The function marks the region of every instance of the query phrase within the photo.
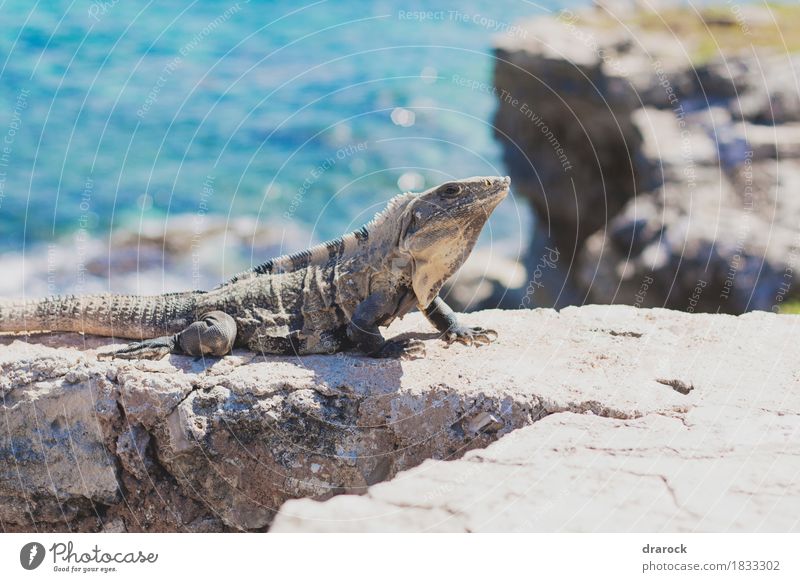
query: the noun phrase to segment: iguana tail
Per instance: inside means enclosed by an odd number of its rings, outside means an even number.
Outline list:
[[[132,339],[144,339],[174,334],[185,328],[195,320],[196,292],[186,292],[147,296],[110,294],[79,296],[59,296],[29,300],[16,300],[0,299],[0,332],[26,332],[65,331]]]

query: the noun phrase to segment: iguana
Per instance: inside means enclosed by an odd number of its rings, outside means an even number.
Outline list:
[[[474,177],[448,182],[418,194],[406,192],[391,199],[386,208],[359,230],[301,252],[276,258],[241,273],[210,291],[179,292],[151,296],[119,295],[59,296],[36,300],[0,300],[0,332],[66,331],[140,340],[105,355],[129,359],[141,358],[158,359],[171,353],[198,356],[224,356],[234,347],[246,347],[255,352],[275,354],[309,354],[330,353],[355,348],[372,357],[419,356],[425,354],[422,342],[410,339],[385,340],[378,330],[417,306],[447,341],[478,345],[490,343],[498,336],[494,330],[460,325],[453,311],[438,295],[445,281],[465,262],[491,212],[509,192],[509,177]]]

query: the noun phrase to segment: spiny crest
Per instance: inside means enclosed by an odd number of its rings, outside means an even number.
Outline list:
[[[381,226],[401,215],[402,211],[416,195],[410,192],[395,196],[388,202],[386,207],[375,215],[371,221],[355,231],[333,240],[322,243],[308,249],[296,253],[279,256],[237,274],[216,288],[224,287],[242,280],[266,274],[293,272],[305,268],[310,265],[324,265],[338,260],[342,257],[351,253],[379,230]]]
[[[388,220],[398,217],[406,207],[410,201],[418,195],[412,192],[407,192],[395,196],[389,201],[384,209],[376,214],[372,220],[366,225],[371,231],[373,227],[383,224]]]

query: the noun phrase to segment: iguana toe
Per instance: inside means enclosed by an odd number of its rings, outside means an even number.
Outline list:
[[[423,342],[419,340],[409,339],[402,340],[392,340],[386,341],[380,349],[372,356],[380,358],[391,358],[414,359],[425,357],[426,351],[425,346]]]
[[[171,353],[174,349],[174,341],[172,337],[166,338],[157,338],[131,343],[125,347],[110,353],[102,354],[106,357],[124,359],[144,359],[157,360],[162,358]]]
[[[447,331],[444,338],[448,345],[457,342],[466,345],[474,345],[476,346],[487,345],[496,340],[498,336],[497,331],[475,326],[474,327],[460,326]]]
[[[408,340],[408,344],[407,344],[401,357],[405,359],[413,359],[424,358],[426,355],[426,350],[425,346],[423,342],[419,340]]]

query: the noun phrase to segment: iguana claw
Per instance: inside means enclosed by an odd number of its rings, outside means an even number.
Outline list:
[[[110,353],[99,354],[98,357],[116,358],[125,359],[143,359],[158,360],[173,352],[175,345],[173,337],[161,337],[142,341],[130,343],[125,347]]]
[[[386,341],[380,349],[373,357],[384,358],[391,358],[414,359],[425,357],[426,351],[425,346],[423,342],[419,340],[409,339],[403,339],[401,340],[392,340]]]
[[[474,345],[476,346],[487,345],[496,340],[498,336],[497,331],[478,327],[458,326],[447,331],[444,338],[448,345],[457,342],[466,345]]]

